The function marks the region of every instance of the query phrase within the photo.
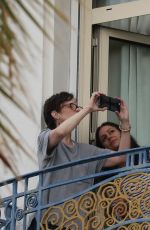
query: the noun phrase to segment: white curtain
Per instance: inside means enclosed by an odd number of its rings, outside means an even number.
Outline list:
[[[148,47],[141,46],[128,44],[124,44],[121,51],[121,97],[124,98],[128,105],[132,127],[132,135],[136,138],[140,145],[150,145],[150,48]]]

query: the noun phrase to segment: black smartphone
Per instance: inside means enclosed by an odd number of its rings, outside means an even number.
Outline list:
[[[107,109],[114,112],[117,111],[121,112],[120,111],[120,105],[121,101],[119,99],[111,97],[104,95],[100,95],[98,98],[97,103],[99,108],[103,108],[105,107],[109,108]]]

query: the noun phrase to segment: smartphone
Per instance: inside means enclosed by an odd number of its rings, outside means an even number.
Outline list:
[[[119,99],[111,97],[104,95],[100,95],[98,98],[97,103],[99,108],[103,108],[105,107],[109,108],[107,109],[114,112],[117,111],[121,112],[120,111],[120,105],[121,101]]]

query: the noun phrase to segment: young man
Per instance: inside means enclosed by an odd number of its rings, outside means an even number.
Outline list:
[[[78,143],[71,139],[71,133],[77,126],[82,120],[85,116],[92,112],[99,111],[103,111],[108,108],[98,108],[97,103],[97,99],[101,94],[98,92],[94,92],[91,97],[88,104],[83,108],[77,105],[76,100],[73,95],[67,92],[61,92],[54,95],[45,101],[44,108],[44,118],[47,125],[47,129],[44,129],[40,134],[38,140],[38,157],[40,169],[77,160],[102,154],[108,153],[111,150],[101,149],[93,145]],[[47,185],[66,180],[71,180],[78,177],[87,175],[92,174],[101,170],[102,166],[114,166],[120,163],[120,157],[113,157],[108,160],[104,161],[96,161],[71,167],[57,171],[49,173],[44,174],[44,185]],[[42,201],[46,204],[52,202],[60,201],[67,197],[90,187],[93,183],[93,179],[63,186],[50,189],[45,191],[42,196]],[[121,139],[120,143],[119,150],[126,149],[130,147],[130,132],[126,132],[123,130],[130,130],[128,110],[124,102],[121,100],[120,112],[116,112],[117,115],[121,123],[122,132],[121,133]]]

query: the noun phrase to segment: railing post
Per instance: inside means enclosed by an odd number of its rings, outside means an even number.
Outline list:
[[[16,216],[17,204],[16,206],[17,201],[16,203],[17,188],[18,181],[16,180],[14,180],[13,183],[13,190],[12,203],[12,207],[11,218],[11,222],[10,229],[15,230],[16,228]]]

